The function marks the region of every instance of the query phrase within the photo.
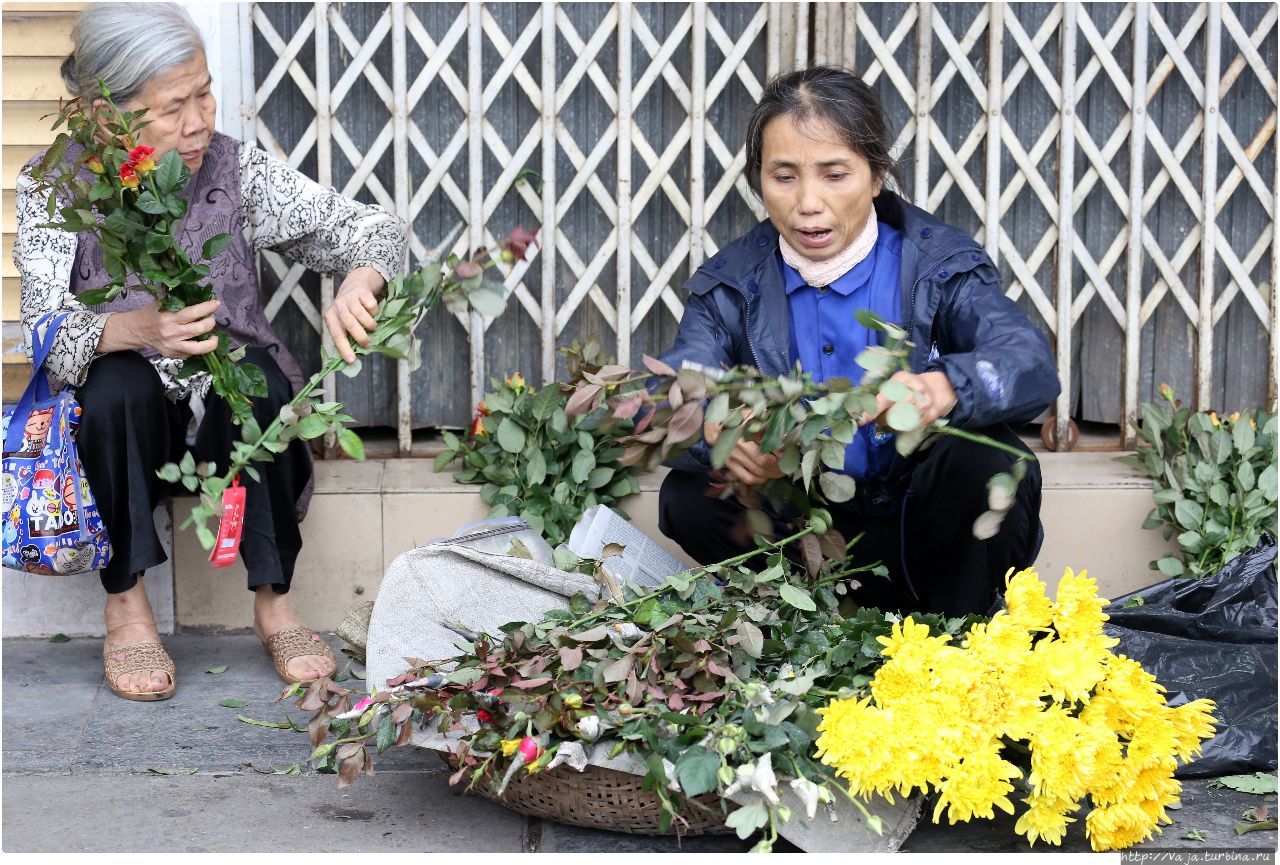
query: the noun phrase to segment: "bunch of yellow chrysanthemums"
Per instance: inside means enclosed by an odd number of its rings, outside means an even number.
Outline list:
[[[949,636],[930,637],[928,627],[907,617],[883,642],[886,661],[871,681],[869,698],[835,700],[822,709],[818,755],[861,796],[936,790],[935,822],[946,809],[950,823],[994,815],[994,807],[1014,813],[1009,796],[1024,773],[1001,754],[1006,747],[1030,750],[1027,807],[1015,828],[1033,844],[1037,838],[1058,846],[1086,795],[1093,805],[1084,822],[1094,850],[1121,849],[1144,840],[1170,820],[1165,809],[1178,801],[1181,785],[1173,776],[1178,760],[1187,761],[1199,753],[1201,741],[1213,735],[1212,701],[1198,700],[1170,709],[1161,686],[1137,662],[1109,651],[1118,642],[1101,632],[1106,616],[1093,579],[1068,569],[1052,602],[1034,570],[1022,570],[1007,581],[1006,610],[969,630],[961,647],[948,645]]]

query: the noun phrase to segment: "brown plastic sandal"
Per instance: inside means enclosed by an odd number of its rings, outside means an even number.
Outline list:
[[[111,649],[104,644],[103,657],[106,682],[113,693],[122,698],[135,701],[159,701],[171,698],[176,690],[176,670],[173,662],[161,643],[146,643]],[[160,691],[134,692],[121,689],[118,685],[120,677],[126,674],[148,670],[158,670],[167,674],[170,681],[169,687]]]
[[[311,680],[300,680],[289,676],[287,669],[288,662],[297,657],[308,655],[316,655],[324,657],[333,662],[336,673],[336,659],[329,647],[319,635],[305,626],[296,626],[283,629],[268,637],[263,644],[272,657],[277,675],[286,683]]]

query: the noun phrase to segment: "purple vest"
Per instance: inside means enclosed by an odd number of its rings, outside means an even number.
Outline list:
[[[175,234],[180,245],[193,261],[199,261],[204,242],[220,232],[231,236],[231,243],[208,264],[213,293],[223,304],[215,315],[220,330],[230,337],[231,344],[267,348],[296,390],[306,381],[297,362],[274,334],[264,312],[253,251],[245,237],[238,141],[221,133],[214,133],[200,170],[194,174],[182,196],[190,202],[188,212]],[[110,283],[110,277],[105,268],[101,249],[93,236],[83,232],[77,235],[77,246],[70,289],[75,294]],[[152,302],[152,296],[143,290],[127,291],[109,303],[90,307],[97,312],[133,311]],[[156,357],[154,350],[142,351],[146,357]]]

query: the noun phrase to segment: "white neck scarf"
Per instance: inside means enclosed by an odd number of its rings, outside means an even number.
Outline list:
[[[861,232],[847,248],[831,258],[819,261],[808,258],[792,247],[783,236],[779,236],[779,244],[784,262],[798,271],[808,286],[825,287],[847,273],[870,254],[878,238],[878,221],[873,207],[866,224]]]

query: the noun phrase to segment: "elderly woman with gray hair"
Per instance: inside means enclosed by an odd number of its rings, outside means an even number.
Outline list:
[[[76,295],[110,281],[94,237],[45,228],[45,200],[33,190],[32,160],[18,177],[16,263],[21,275],[21,313],[29,347],[44,313],[67,312],[45,367],[54,379],[76,388],[83,411],[78,440],[83,466],[113,546],[113,557],[100,574],[106,592],[104,666],[111,691],[129,700],[165,700],[175,692],[175,667],[161,644],[142,582],[144,571],[166,560],[150,515],[165,491],[155,471],[181,452],[191,426],[196,457],[225,465],[235,436],[228,405],[210,390],[207,376],[178,377],[184,359],[213,350],[217,338],[199,339],[217,326],[268,376],[269,395],[255,401],[254,412],[265,427],[303,381],[300,368],[272,331],[263,308],[254,262],[255,252],[271,248],[316,271],[347,274],[324,318],[343,357],[354,359],[349,340],[367,345],[379,294],[403,264],[406,230],[396,216],[322,187],[252,144],[234,140],[214,130],[216,104],[202,37],[185,10],[168,4],[103,4],[82,11],[73,30],[73,50],[61,70],[72,95],[93,100],[102,81],[122,108],[147,110],[140,143],[155,147],[157,157],[175,148],[193,175],[187,191],[190,209],[176,236],[193,257],[211,235],[227,232],[233,242],[210,263],[215,300],[174,312],[163,312],[145,291],[129,292],[102,306],[85,307]],[[247,479],[246,520],[241,552],[254,598],[254,628],[285,681],[311,680],[335,673],[335,659],[325,643],[300,621],[289,594],[312,475],[310,452],[297,440],[273,462],[259,466],[261,483]],[[204,399],[202,417],[194,418],[190,397]]]

